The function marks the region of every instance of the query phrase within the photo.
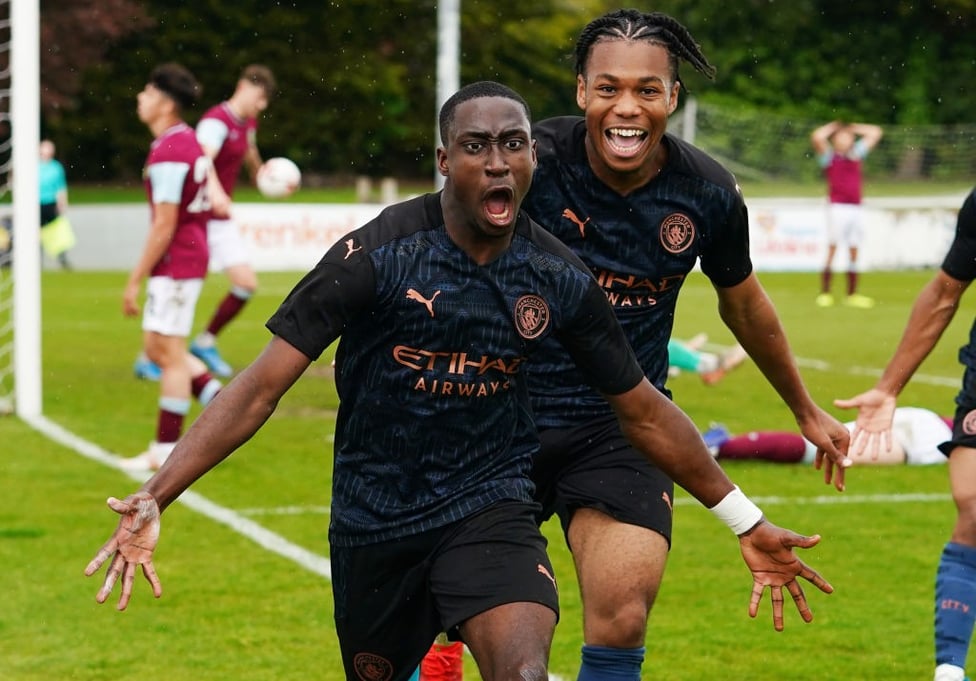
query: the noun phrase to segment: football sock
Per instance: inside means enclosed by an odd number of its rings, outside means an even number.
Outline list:
[[[847,273],[847,294],[852,295],[857,292],[858,280],[858,272],[850,269]]]
[[[719,446],[718,455],[719,459],[758,459],[786,463],[795,463],[803,460],[806,447],[806,443],[803,437],[797,434],[782,432],[754,432],[731,438]]]
[[[207,327],[207,332],[212,336],[216,336],[224,326],[226,326],[232,319],[238,315],[241,310],[252,296],[252,292],[241,287],[234,286],[224,298],[219,305]]]
[[[576,681],[641,681],[641,668],[645,653],[645,647],[627,649],[588,645],[584,645],[582,649],[580,669]]]
[[[192,393],[198,400],[202,406],[206,406],[213,399],[223,386],[221,382],[213,378],[209,372],[205,372],[191,379],[191,389]]]
[[[821,293],[829,293],[831,288],[832,272],[828,267],[822,271],[821,276]]]
[[[949,542],[944,547],[937,572],[935,594],[935,656],[937,665],[947,664],[965,668],[967,654],[976,619],[976,547]]]
[[[190,400],[162,396],[158,403],[159,408],[156,437],[156,442],[163,443],[176,442],[180,436],[184,419],[190,408]]]

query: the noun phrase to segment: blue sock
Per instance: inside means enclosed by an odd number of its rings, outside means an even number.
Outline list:
[[[976,548],[950,542],[944,547],[937,573],[935,593],[935,646],[936,664],[951,664],[965,669],[967,654],[976,619]]]
[[[598,646],[584,645],[582,649],[580,669],[576,681],[641,681],[641,667],[644,659],[645,647],[629,649],[613,648]]]

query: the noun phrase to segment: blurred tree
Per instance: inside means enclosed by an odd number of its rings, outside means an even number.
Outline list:
[[[110,45],[123,36],[151,25],[152,21],[146,13],[144,5],[136,0],[44,0],[41,9],[40,35],[41,105],[44,116],[56,119],[64,108],[74,108],[85,70],[101,61]]]
[[[357,174],[432,177],[435,139],[436,0],[276,0],[197,0],[191,4],[161,0],[43,0],[42,7],[45,97],[44,122],[71,165],[75,181],[137,181],[149,139],[134,115],[135,98],[151,68],[162,61],[177,60],[189,67],[205,85],[204,102],[186,116],[192,124],[203,108],[230,95],[239,69],[251,62],[265,63],[275,71],[282,89],[263,119],[258,141],[265,154],[293,157],[312,182],[316,175],[346,177]],[[976,92],[970,84],[976,44],[972,39],[976,0],[857,0],[737,0],[657,0],[652,8],[674,15],[692,31],[719,74],[712,84],[685,66],[681,74],[698,99],[734,111],[771,112],[804,127],[812,121],[851,117],[887,125],[972,123]],[[461,0],[461,82],[495,78],[524,94],[536,118],[576,112],[572,54],[577,34],[594,16],[622,5],[610,0],[536,0],[531,3],[502,3],[495,0]],[[775,154],[776,138],[762,139],[762,127],[731,139],[730,154]],[[48,34],[54,24],[64,29]]]

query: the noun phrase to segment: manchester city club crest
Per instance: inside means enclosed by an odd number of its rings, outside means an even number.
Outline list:
[[[673,213],[663,219],[660,229],[660,238],[662,246],[669,252],[675,254],[683,252],[689,248],[695,239],[695,225],[689,217],[680,213]]]
[[[541,335],[548,326],[550,319],[550,312],[547,303],[537,295],[530,294],[520,297],[516,302],[514,311],[516,329],[521,336],[526,339],[532,339]]]

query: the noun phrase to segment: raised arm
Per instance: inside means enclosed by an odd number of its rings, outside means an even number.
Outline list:
[[[830,136],[842,125],[840,121],[831,121],[815,129],[811,134],[811,144],[815,152],[818,156],[824,154],[830,147]]]
[[[872,455],[890,448],[890,433],[897,397],[922,363],[936,345],[958,309],[960,300],[971,282],[955,279],[940,269],[933,278],[922,290],[916,299],[901,339],[894,353],[874,388],[853,398],[836,400],[835,405],[842,408],[857,408],[858,412],[851,449],[857,454],[864,452]]]
[[[103,583],[95,599],[101,604],[106,601],[118,579],[122,576],[122,590],[118,604],[120,611],[126,607],[131,596],[136,568],[140,565],[157,598],[161,595],[161,586],[151,561],[159,534],[159,516],[181,493],[245,442],[262,426],[276,408],[278,401],[309,365],[309,359],[285,341],[275,337],[256,360],[221,391],[201,414],[177,445],[163,466],[134,494],[121,500],[114,498],[108,500],[109,507],[122,516],[116,530],[86,567],[85,574],[90,577],[111,557]]]
[[[834,590],[819,574],[804,563],[794,552],[794,548],[810,548],[820,542],[820,536],[804,536],[776,526],[766,520],[761,511],[734,485],[708,451],[692,421],[673,403],[644,379],[633,389],[623,394],[606,396],[617,415],[624,433],[635,447],[729,526],[738,537],[743,558],[753,575],[753,585],[749,608],[750,617],[756,617],[762,596],[768,586],[771,593],[774,628],[783,630],[783,587],[790,593],[803,619],[809,623],[813,617],[796,577],[803,577],[828,594]]]
[[[883,135],[883,129],[877,125],[861,123],[855,123],[850,126],[851,131],[860,139],[865,147],[865,151],[873,149],[881,139]]]
[[[734,287],[716,287],[720,316],[769,382],[792,412],[804,437],[817,446],[816,468],[823,467],[825,483],[834,483],[836,490],[843,490],[845,483],[844,470],[852,464],[847,455],[850,437],[847,428],[813,401],[802,380],[782,324],[771,301],[754,273]]]

